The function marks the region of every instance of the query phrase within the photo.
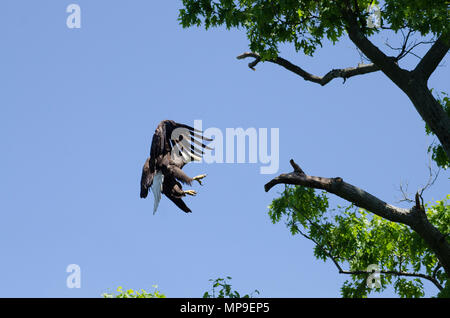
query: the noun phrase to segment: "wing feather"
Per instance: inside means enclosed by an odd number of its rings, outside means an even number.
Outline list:
[[[142,198],[146,198],[148,194],[148,191],[153,182],[154,172],[151,172],[149,167],[150,165],[150,158],[148,158],[144,164],[142,171],[141,180],[141,184],[140,197]]]
[[[151,157],[156,159],[164,156],[168,153],[171,153],[173,160],[177,155],[181,156],[186,163],[190,161],[200,161],[204,153],[203,149],[213,150],[212,148],[204,144],[203,141],[212,141],[212,139],[204,137],[201,131],[185,124],[177,123],[171,120],[164,120],[159,123],[152,140]],[[151,171],[153,170],[156,163],[153,163]]]
[[[202,148],[213,150],[202,142],[203,140],[212,141],[212,139],[204,137],[201,131],[185,124],[177,123],[171,120],[163,120],[158,125],[153,136],[150,151],[150,157],[157,159],[160,155],[164,155],[171,152],[175,144],[184,139],[190,144],[194,144]],[[202,141],[193,138],[195,137]]]

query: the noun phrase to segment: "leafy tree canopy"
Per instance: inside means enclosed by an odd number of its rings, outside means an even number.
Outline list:
[[[269,215],[273,223],[277,223],[283,220],[293,235],[300,235],[312,241],[315,245],[314,254],[317,259],[330,260],[336,265],[339,273],[351,275],[351,279],[346,281],[340,290],[343,297],[365,297],[372,292],[380,292],[386,289],[388,285],[393,285],[396,293],[401,297],[424,297],[423,281],[427,280],[433,283],[442,295],[449,292],[445,286],[448,279],[434,254],[418,234],[405,225],[389,221],[352,205],[335,209],[328,209],[328,199],[325,192],[318,193],[313,189],[300,186],[286,186],[280,198],[274,199],[269,208]],[[446,200],[426,205],[426,213],[430,221],[443,233],[450,233],[450,206],[447,202],[450,198],[449,194]],[[380,288],[370,288],[367,282],[368,275],[367,268],[373,264],[379,267],[380,275]]]
[[[312,55],[317,47],[321,46],[325,38],[335,43],[344,34],[350,23],[357,20],[365,36],[369,36],[388,28],[396,32],[404,28],[416,31],[423,35],[429,34],[438,35],[449,32],[450,28],[448,8],[448,0],[436,0],[432,1],[424,0],[386,0],[382,4],[378,1],[364,0],[331,1],[327,0],[222,0],[217,1],[207,0],[183,0],[184,8],[179,11],[179,19],[183,27],[198,26],[204,24],[206,29],[223,25],[229,28],[242,28],[246,30],[251,50],[260,54],[263,59],[274,58],[278,53],[278,47],[280,43],[292,43],[297,51],[302,51],[307,55]],[[382,28],[367,27],[367,19],[374,14],[373,9],[376,4],[382,19]]]
[[[450,13],[447,0],[387,0],[383,1],[357,0],[328,1],[317,0],[182,0],[184,6],[179,13],[179,20],[183,27],[193,26],[237,28],[246,30],[251,52],[242,53],[238,58],[252,57],[256,59],[248,66],[252,68],[261,61],[275,63],[311,82],[323,85],[338,77],[346,78],[381,71],[407,95],[426,124],[426,133],[438,137],[440,144],[431,145],[429,151],[437,165],[444,168],[448,166],[450,155],[450,119],[448,111],[448,97],[435,99],[427,85],[429,78],[447,53],[450,42]],[[441,202],[424,208],[420,202],[420,192],[416,196],[416,205],[408,210],[384,204],[381,200],[339,178],[318,178],[309,176],[291,159],[294,172],[276,177],[265,185],[266,192],[279,183],[299,185],[295,187],[287,186],[281,197],[272,202],[269,214],[275,224],[283,218],[293,235],[301,234],[315,243],[315,256],[320,259],[331,259],[341,273],[350,275],[351,279],[342,286],[342,295],[346,297],[364,297],[374,291],[381,291],[392,283],[398,295],[405,297],[419,297],[423,295],[423,281],[428,280],[438,288],[440,296],[449,294],[447,279],[450,268],[450,251],[447,239],[449,232],[448,205]],[[347,35],[371,63],[343,69],[333,69],[322,77],[314,75],[278,56],[280,44],[293,44],[295,50],[311,56],[327,39],[333,43]],[[373,35],[387,30],[402,33],[403,43],[400,48],[389,47],[398,53],[396,57],[386,55],[367,38]],[[397,62],[421,44],[433,44],[412,71],[401,68]],[[325,193],[317,194],[312,188],[326,190],[367,209],[359,209],[353,206],[330,211]],[[371,290],[367,285],[367,267],[373,264],[378,265],[382,274],[380,287]],[[429,41],[409,42],[412,33],[434,37]],[[374,17],[380,19],[379,23],[373,24]]]

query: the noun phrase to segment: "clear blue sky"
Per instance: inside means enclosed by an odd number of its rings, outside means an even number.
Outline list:
[[[204,128],[280,128],[280,173],[291,171],[288,159],[293,158],[311,175],[339,176],[391,203],[400,199],[399,184],[406,180],[413,192],[426,181],[428,174],[426,149],[432,139],[424,135],[424,124],[405,95],[380,72],[350,79],[344,84],[338,79],[324,87],[305,81],[275,65],[259,64],[255,73],[246,66],[249,61],[239,61],[234,58],[249,48],[244,31],[181,29],[176,19],[182,1],[32,1],[6,0],[0,6],[0,37],[2,44],[0,55],[0,253],[0,297],[99,297],[102,293],[117,287],[150,289],[154,283],[169,297],[199,297],[210,288],[209,279],[230,275],[234,288],[243,293],[258,289],[263,297],[340,297],[339,290],[346,277],[339,275],[331,262],[322,262],[313,257],[311,244],[302,238],[292,236],[283,224],[272,225],[267,207],[283,188],[279,185],[266,194],[262,186],[275,175],[259,174],[260,164],[216,164],[188,165],[185,169],[189,175],[208,173],[204,187],[194,186],[199,196],[185,200],[194,213],[186,215],[163,197],[157,214],[152,216],[153,198],[139,199],[139,183],[142,164],[148,155],[152,133],[161,119],[170,119],[189,124],[201,118]],[[283,48],[281,55],[321,76],[332,68],[354,66],[361,60],[351,42],[344,40],[334,47],[327,43],[312,59],[296,53],[291,47]],[[424,194],[426,201],[442,199],[448,192],[448,173],[443,172],[433,188]],[[67,29],[66,8],[71,2],[81,5],[82,29]],[[439,67],[429,83],[434,89],[449,91],[448,57],[444,67]],[[73,263],[81,266],[81,289],[66,288],[66,267]],[[434,287],[425,282],[428,297],[436,293]],[[333,205],[341,202],[331,195]],[[391,288],[383,296],[394,295]]]

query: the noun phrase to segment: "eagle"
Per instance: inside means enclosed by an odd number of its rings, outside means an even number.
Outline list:
[[[191,185],[194,180],[202,186],[202,179],[206,177],[206,174],[198,175],[192,178],[182,171],[185,164],[191,161],[200,161],[205,149],[213,150],[203,143],[202,140],[211,141],[213,140],[203,136],[201,131],[185,124],[178,123],[172,120],[163,120],[158,125],[152,138],[150,151],[150,155],[145,162],[142,171],[140,189],[140,198],[146,198],[150,188],[154,196],[154,205],[153,214],[155,214],[161,199],[161,193],[167,197],[184,212],[188,213],[192,212],[182,199],[185,195],[195,196],[197,193],[193,190],[183,190],[181,183]]]

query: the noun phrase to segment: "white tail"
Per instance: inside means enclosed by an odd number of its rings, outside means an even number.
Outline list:
[[[154,196],[154,207],[153,214],[155,214],[161,199],[161,195],[164,178],[164,175],[160,172],[162,171],[157,171],[153,179],[153,182],[151,188],[152,191]]]

